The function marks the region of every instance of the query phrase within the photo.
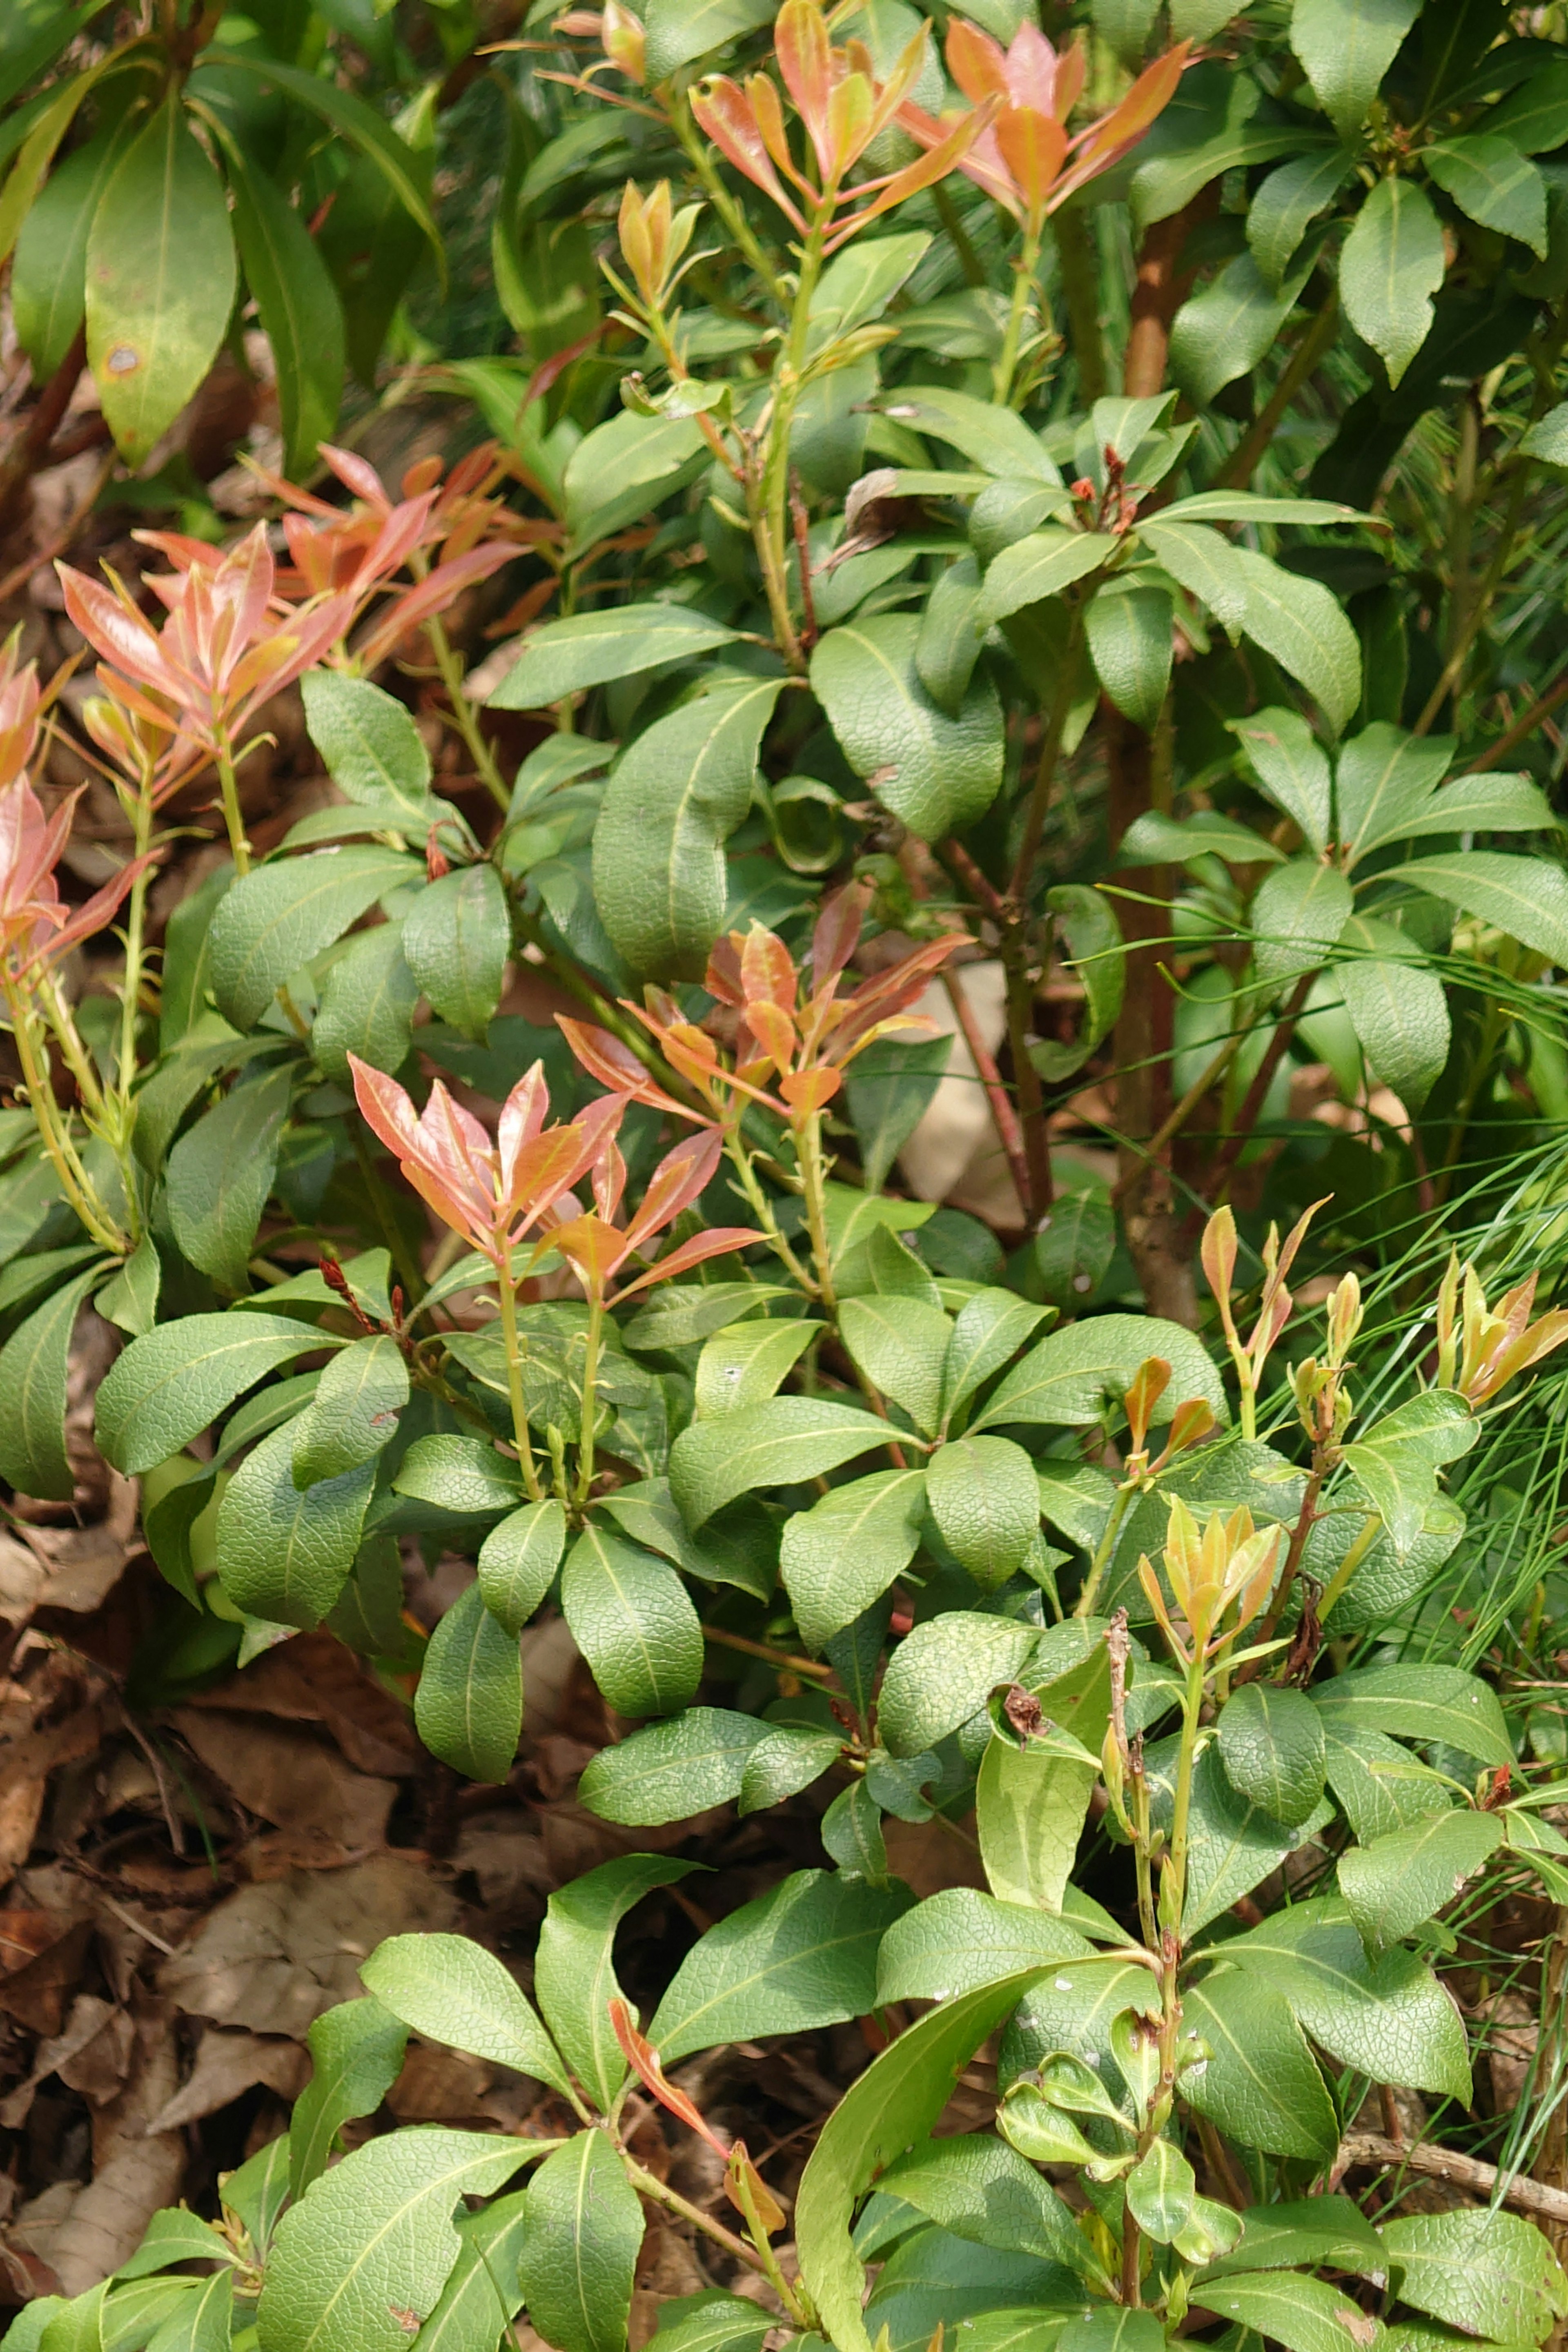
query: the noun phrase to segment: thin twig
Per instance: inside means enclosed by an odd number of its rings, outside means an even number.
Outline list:
[[[997,1066],[980,1031],[974,1012],[962,986],[961,975],[950,966],[942,973],[943,984],[985,1094],[996,1132],[1022,1205],[1026,1205],[1029,1196],[1028,1174],[1020,1128]]]
[[[1450,2149],[1422,2142],[1398,2143],[1382,2134],[1356,2132],[1343,2138],[1332,2171],[1336,2179],[1352,2167],[1364,2164],[1402,2168],[1560,2222],[1568,2223],[1568,2193]]]

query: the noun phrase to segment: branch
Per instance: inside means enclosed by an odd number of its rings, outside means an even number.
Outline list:
[[[1407,2169],[1505,2203],[1560,2223],[1568,2223],[1568,2191],[1546,2186],[1528,2177],[1504,2172],[1482,2160],[1426,2143],[1399,2143],[1381,2134],[1355,2132],[1343,2138],[1331,2174],[1336,2180],[1353,2165],[1368,2165]]]

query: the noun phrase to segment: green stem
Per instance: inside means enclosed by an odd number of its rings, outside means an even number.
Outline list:
[[[589,1311],[584,1356],[579,1445],[579,1460],[575,1498],[579,1507],[585,1505],[591,1494],[595,1465],[595,1427],[596,1417],[596,1380],[604,1312],[603,1299],[597,1289],[591,1289],[588,1301]]]
[[[510,794],[480,726],[477,709],[463,690],[464,668],[447,637],[442,619],[436,617],[426,623],[426,630],[454,721],[472,759],[476,772],[503,812],[510,805]]]
[[[1205,1690],[1205,1659],[1198,1646],[1188,1668],[1170,1844],[1162,1873],[1160,1910],[1176,1935],[1184,1907],[1192,1789],[1197,1737]]]
[[[1135,1491],[1133,1484],[1129,1482],[1118,1488],[1110,1506],[1105,1528],[1092,1559],[1089,1573],[1074,1613],[1079,1619],[1091,1615],[1100,1585],[1112,1556],[1120,1529]]]
[[[754,2246],[731,2231],[638,2164],[623,2147],[620,2152],[629,2179],[637,2190],[679,2215],[761,2276],[769,2274]],[[781,2297],[798,2327],[808,2326],[796,2298],[786,2287]]]
[[[816,1274],[816,1291],[828,1315],[836,1316],[837,1297],[833,1280],[829,1238],[826,1226],[825,1193],[826,1174],[821,1150],[821,1118],[819,1113],[811,1115],[796,1130],[796,1143],[804,1185],[804,1202]]]
[[[118,1080],[122,1131],[129,1137],[132,1122],[132,1097],[136,1070],[136,1030],[144,953],[145,908],[149,875],[144,868],[133,883],[128,902]],[[153,814],[149,780],[144,779],[134,809],[134,856],[144,856],[149,844]]]
[[[1331,1612],[1382,1528],[1381,1517],[1374,1513],[1368,1515],[1362,1529],[1350,1547],[1318,1600],[1319,1622],[1325,1624]]]
[[[1039,225],[1031,225],[1026,231],[1020,252],[1016,262],[1013,290],[1002,346],[994,370],[993,400],[999,407],[1011,404],[1024,323],[1033,296],[1040,253],[1041,235]]]
[[[744,1146],[738,1125],[725,1131],[726,1152],[739,1177],[743,1193],[772,1249],[804,1292],[815,1297],[816,1286],[812,1277],[800,1262],[778,1225],[772,1203],[757,1179],[751,1154]]]
[[[499,1269],[498,1293],[500,1321],[507,1362],[508,1381],[515,1444],[526,1488],[531,1500],[538,1503],[543,1496],[531,1439],[521,1379],[521,1360],[516,1316],[515,1295],[509,1264]]]
[[[831,189],[816,207],[804,244],[784,349],[773,380],[772,411],[765,435],[759,494],[760,510],[757,546],[765,581],[783,583],[787,576],[789,451],[793,421],[801,395],[808,347],[811,308],[823,267],[823,243],[834,200]],[[805,660],[786,607],[780,636],[781,648],[794,668],[802,668]],[[779,614],[774,606],[775,627],[779,626]]]
[[[101,1202],[76,1150],[54,1099],[46,1058],[40,1063],[31,1010],[14,999],[10,1003],[14,1035],[29,1102],[44,1147],[54,1165],[68,1202],[93,1239],[120,1256],[128,1254],[129,1241]]]
[[[216,757],[224,817],[237,877],[243,877],[250,872],[250,850],[239,802],[235,761],[227,731],[219,730]]]

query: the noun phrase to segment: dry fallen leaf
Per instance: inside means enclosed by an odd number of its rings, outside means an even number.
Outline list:
[[[151,2127],[154,2131],[175,2130],[216,2113],[257,2084],[264,2084],[287,2100],[295,2098],[310,2075],[310,2059],[294,2040],[210,2027],[204,2032],[189,2078],[157,2114]]]
[[[179,2133],[149,2131],[150,2124],[174,2092],[177,2076],[172,2015],[164,2003],[144,2000],[137,2016],[131,2074],[124,2092],[94,2117],[92,2179],[84,2186],[59,2184],[75,2191],[68,2199],[35,2200],[11,2227],[10,2237],[49,2266],[67,2295],[81,2294],[124,2263],[139,2242],[153,2212],[177,2200],[184,2171],[185,2146]]]
[[[294,1871],[276,1881],[243,1887],[221,1902],[159,1974],[160,1989],[187,2012],[257,2032],[302,2037],[310,2021],[326,2008],[360,1994],[359,1965],[379,1941],[396,1932],[455,1927],[460,1916],[456,1900],[422,1863],[384,1853],[332,1873]]]
[[[350,1851],[381,1846],[397,1783],[358,1771],[312,1727],[210,1708],[181,1706],[171,1719],[202,1763],[249,1812],[286,1829],[312,1831],[334,1839]]]

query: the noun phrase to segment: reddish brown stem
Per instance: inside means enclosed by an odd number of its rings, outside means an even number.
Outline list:
[[[1029,1181],[1020,1128],[996,1064],[981,1034],[973,1009],[963,988],[960,973],[950,967],[942,974],[946,992],[986,1096],[996,1132],[1022,1204],[1028,1202]]]

